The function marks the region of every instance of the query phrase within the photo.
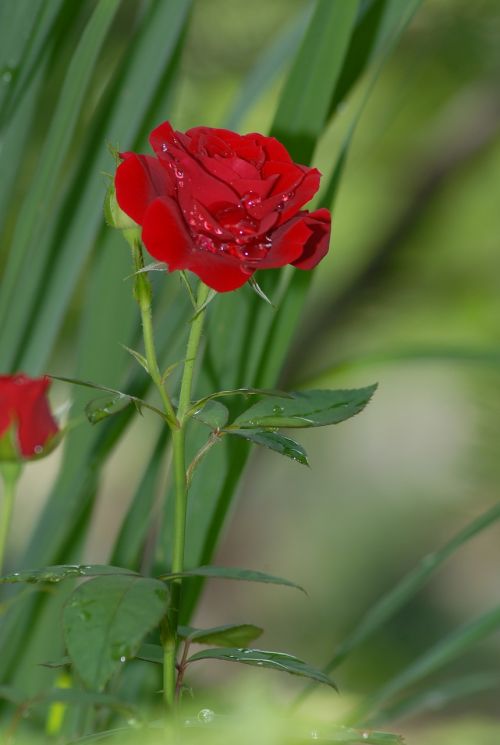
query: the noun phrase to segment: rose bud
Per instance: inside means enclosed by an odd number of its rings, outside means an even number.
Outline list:
[[[47,377],[31,378],[23,374],[0,375],[0,462],[8,462],[34,459],[45,455],[52,451],[59,441],[59,428],[51,413],[47,397],[47,391],[51,383]]]
[[[189,269],[206,284],[219,292],[234,290],[244,284],[259,269],[275,268],[290,264],[300,269],[312,269],[328,252],[330,229],[330,212],[324,208],[311,212],[301,209],[319,189],[320,171],[294,163],[284,146],[275,139],[255,133],[240,135],[229,130],[197,127],[183,133],[175,131],[167,121],[151,133],[150,140],[155,156],[125,152],[115,174],[116,198],[121,209],[141,227],[143,244],[153,257],[166,264],[169,271]]]

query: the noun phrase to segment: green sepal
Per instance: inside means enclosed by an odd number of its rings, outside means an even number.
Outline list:
[[[130,238],[136,238],[140,241],[140,226],[133,220],[120,208],[116,199],[116,194],[114,184],[111,184],[107,190],[104,202],[104,214],[105,222],[109,227],[127,232],[127,242]]]

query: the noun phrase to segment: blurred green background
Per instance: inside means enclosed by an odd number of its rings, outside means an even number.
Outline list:
[[[284,590],[225,583],[207,584],[195,621],[199,625],[246,621],[266,627],[261,647],[291,651],[321,667],[366,609],[427,552],[441,545],[474,516],[498,499],[500,471],[500,199],[500,6],[497,0],[427,0],[421,7],[377,80],[358,127],[334,211],[331,252],[318,269],[282,379],[288,385],[354,386],[379,381],[379,390],[366,412],[338,428],[305,432],[299,437],[310,455],[311,470],[262,451],[253,454],[215,562],[264,570],[293,579],[308,588],[308,598]],[[230,120],[239,131],[268,131],[286,70],[280,69],[242,121],[237,120],[238,92],[249,71],[281,34],[300,35],[311,4],[302,0],[196,0],[189,27],[171,121],[178,130],[198,125],[220,126]],[[500,533],[495,526],[468,544],[444,566],[417,598],[335,675],[341,689],[351,696],[373,689],[455,627],[487,610],[499,599]],[[156,431],[148,417],[135,422],[108,464],[82,561],[106,561],[119,523],[134,492],[142,459]],[[441,710],[438,696],[419,717],[407,718],[392,726],[420,745],[496,745],[500,741],[499,686]],[[22,552],[55,474],[60,451],[25,473],[15,519],[12,564]],[[323,138],[314,164],[326,172],[366,91],[364,78]],[[497,634],[442,673],[445,679],[471,672],[499,672],[500,640]],[[83,296],[77,292],[49,371],[64,374],[75,358],[74,330]],[[256,679],[266,673],[203,664],[197,674],[198,687],[213,680]],[[125,3],[106,53],[111,61],[125,40],[139,3]],[[326,711],[332,705],[330,695],[320,691],[308,706]],[[84,141],[87,121],[79,124],[74,148]],[[102,137],[126,149],[130,143],[114,141],[114,132],[105,131]],[[63,405],[66,392],[59,386],[53,394]],[[16,182],[22,194],[30,170]],[[54,95],[59,85],[55,60]],[[28,144],[36,155],[37,140]]]

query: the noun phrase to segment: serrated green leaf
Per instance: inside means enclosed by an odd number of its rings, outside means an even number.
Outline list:
[[[205,402],[201,408],[196,411],[192,414],[193,418],[205,424],[214,430],[222,429],[227,423],[229,416],[229,412],[226,406],[216,400],[212,399]]]
[[[74,591],[64,606],[63,615],[63,630],[67,650],[75,670],[88,687],[101,691],[110,678],[126,660],[135,656],[145,635],[157,625],[166,612],[169,595],[167,588],[157,580],[143,577],[117,575],[93,579],[83,584]]]
[[[272,389],[244,387],[240,388],[217,391],[202,398],[195,402],[191,407],[190,412],[194,411],[207,403],[208,401],[226,397],[237,396],[249,397],[254,396],[266,396],[282,398],[292,398],[293,394],[283,391]]]
[[[250,624],[229,624],[207,629],[199,629],[183,626],[178,627],[178,635],[182,638],[198,644],[211,644],[216,646],[225,647],[237,645],[239,647],[244,647],[262,635],[263,629],[257,626]]]
[[[234,435],[245,439],[255,444],[266,447],[304,465],[309,465],[307,454],[304,448],[294,440],[279,433],[262,430],[254,430],[244,429],[238,430],[232,429],[228,429],[227,434]]]
[[[96,424],[109,417],[122,411],[132,403],[132,398],[123,394],[113,394],[106,396],[100,397],[89,402],[85,407],[85,413],[88,419],[91,424]]]
[[[92,577],[114,575],[133,575],[138,576],[136,572],[124,568],[108,565],[64,565],[52,566],[31,570],[25,570],[11,573],[0,578],[0,583],[57,583],[65,579],[71,579],[83,577]]]
[[[227,430],[236,429],[272,427],[309,427],[322,426],[339,423],[353,416],[363,410],[370,400],[376,388],[376,384],[365,388],[348,390],[323,390],[301,391],[292,393],[290,399],[284,400],[271,397],[265,399],[252,406],[234,420]]]
[[[200,651],[188,658],[187,663],[210,659],[236,662],[253,666],[268,668],[312,679],[325,684],[336,689],[336,684],[327,676],[296,657],[283,653],[256,649],[238,648],[217,648]]]
[[[158,578],[164,581],[172,581],[176,579],[200,577],[232,580],[247,581],[280,585],[292,587],[305,593],[305,589],[297,584],[285,579],[259,571],[235,568],[231,567],[204,566],[193,569],[177,573],[170,573],[162,575]]]

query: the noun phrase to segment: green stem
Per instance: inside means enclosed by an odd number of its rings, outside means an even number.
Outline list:
[[[200,282],[197,299],[197,311],[191,323],[182,378],[177,416],[179,427],[172,431],[173,454],[175,483],[174,534],[173,540],[172,573],[182,572],[184,568],[185,537],[188,487],[186,473],[185,444],[186,428],[186,415],[191,402],[191,392],[196,359],[201,339],[207,299],[210,291],[206,285]],[[181,580],[176,580],[171,587],[171,612],[164,638],[164,695],[167,706],[171,708],[174,704],[176,696],[176,666],[177,632],[181,592]]]
[[[4,484],[4,492],[0,510],[0,572],[3,571],[4,560],[8,535],[12,517],[16,491],[16,487],[21,470],[21,466],[16,463],[6,463],[0,466],[0,474],[2,475]]]
[[[178,427],[177,417],[169,397],[163,383],[155,348],[151,308],[152,298],[151,285],[146,273],[142,272],[136,275],[134,293],[140,309],[146,360],[148,364],[148,371],[159,392],[165,410],[167,421],[172,430]],[[134,240],[132,244],[133,259],[136,272],[140,272],[144,267],[143,257],[140,243]]]

